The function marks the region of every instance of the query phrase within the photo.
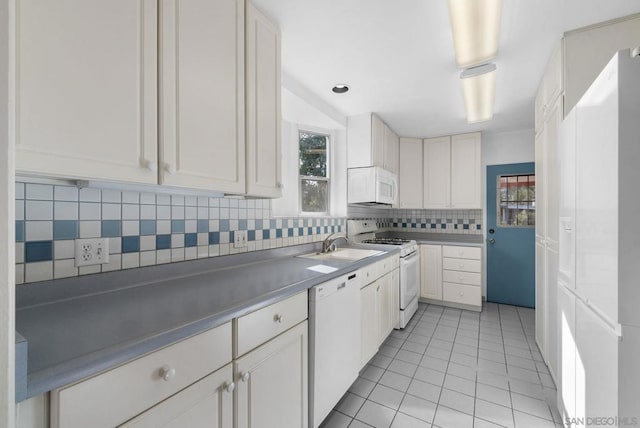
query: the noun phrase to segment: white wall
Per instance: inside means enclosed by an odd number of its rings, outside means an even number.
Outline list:
[[[9,50],[11,29],[9,23],[9,6],[8,1],[0,0],[0,101],[0,158],[0,426],[12,428],[14,424],[14,380],[15,310],[15,266],[14,262],[15,248],[14,194],[15,190],[14,179],[14,155],[13,140],[9,131],[11,98],[10,92],[9,64],[12,63]]]
[[[527,130],[498,133],[483,133],[482,140],[482,189],[483,211],[483,234],[486,238],[487,233],[486,229],[487,221],[486,190],[487,186],[486,179],[486,167],[489,165],[495,165],[519,163],[534,162],[535,156],[535,133],[532,128],[531,130]],[[486,297],[486,252],[485,250],[484,265],[484,275],[482,288],[483,288],[482,294]]]
[[[284,79],[282,94],[282,114],[283,118],[282,129],[282,167],[283,197],[272,202],[274,216],[290,217],[299,215],[298,142],[298,129],[330,134],[330,178],[331,182],[330,199],[330,215],[334,217],[347,217],[347,152],[346,117],[340,115],[329,106],[316,100],[316,97],[309,93],[297,84],[293,84]]]

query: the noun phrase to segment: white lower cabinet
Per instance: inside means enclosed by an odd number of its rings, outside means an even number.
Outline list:
[[[117,426],[143,428],[167,427],[178,428],[306,428],[308,424],[308,325],[307,321],[308,293],[304,292],[235,319],[234,321],[196,335],[83,381],[52,391],[50,405],[50,428],[109,428]],[[24,416],[19,428],[47,428],[39,423],[47,405],[45,396],[40,400],[32,401],[19,414]]]
[[[94,428],[118,426],[184,389],[229,363],[232,359],[231,346],[231,322],[184,340],[98,375],[67,387],[52,391],[51,396],[51,428]],[[230,375],[226,382],[233,382]]]
[[[130,421],[122,425],[123,428],[181,428],[185,427],[194,428],[233,428],[233,393],[235,385],[232,381],[232,363],[224,367],[148,410]]]
[[[363,366],[374,356],[378,349],[379,333],[379,324],[377,320],[378,316],[379,285],[375,281],[361,289],[361,350],[361,366]]]
[[[482,250],[478,247],[424,244],[420,245],[421,265],[421,298],[431,302],[435,302],[439,304],[461,307],[474,310],[481,310],[482,302],[481,282],[482,274]]]
[[[397,260],[391,257],[376,263],[376,272],[371,283],[371,277],[372,268],[368,266],[361,269],[363,281],[360,293],[361,321],[361,363],[362,367],[375,355],[381,345],[391,332],[399,323],[399,272]],[[368,271],[369,276],[365,275]]]
[[[236,398],[236,428],[305,428],[308,424],[308,404],[307,400],[308,380],[307,353],[307,322],[305,321],[237,360],[234,364],[237,377]]]
[[[420,245],[421,280],[421,297],[436,300],[442,300],[442,245]]]
[[[619,414],[618,409],[618,355],[619,337],[610,327],[580,300],[578,299],[575,306],[576,336],[576,378],[575,391],[576,415],[580,417],[611,417]]]

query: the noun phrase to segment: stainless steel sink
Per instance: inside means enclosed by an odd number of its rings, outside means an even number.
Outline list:
[[[358,261],[368,257],[378,255],[383,253],[383,251],[351,248],[339,248],[334,251],[325,253],[318,252],[297,256],[299,257],[320,260],[333,260]]]

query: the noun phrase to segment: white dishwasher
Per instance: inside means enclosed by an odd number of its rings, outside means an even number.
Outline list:
[[[330,412],[358,376],[360,365],[360,280],[357,273],[353,272],[314,287],[309,292],[309,409],[310,427],[317,428]]]

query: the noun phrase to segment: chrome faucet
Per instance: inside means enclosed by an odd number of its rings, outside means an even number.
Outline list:
[[[336,235],[338,234],[334,233],[326,237],[322,244],[322,253],[326,253],[330,252],[335,251],[336,248],[334,242],[340,239],[344,239],[348,245],[349,241],[345,235],[341,234],[337,236]]]

